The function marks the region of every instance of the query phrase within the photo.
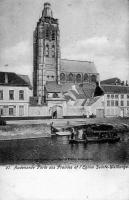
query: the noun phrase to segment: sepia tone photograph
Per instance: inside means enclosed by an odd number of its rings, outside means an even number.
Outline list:
[[[43,0],[36,1],[32,0],[0,0],[0,23],[1,27],[0,32],[1,37],[0,44],[0,148],[0,165],[29,164],[82,164],[86,165],[107,164],[116,164],[129,165],[129,73],[128,30],[129,26],[128,21],[128,0],[101,0],[97,1],[93,0],[64,0],[66,1],[52,0],[47,2]]]

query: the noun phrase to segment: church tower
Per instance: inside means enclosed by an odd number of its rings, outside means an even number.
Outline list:
[[[58,85],[60,82],[60,34],[58,20],[54,18],[53,19],[53,14],[52,12],[50,3],[44,3],[44,8],[42,12],[42,16],[41,17],[37,23],[36,29],[35,29],[33,37],[33,96],[37,97],[39,105],[40,104],[45,101],[45,86],[47,81],[55,81]]]

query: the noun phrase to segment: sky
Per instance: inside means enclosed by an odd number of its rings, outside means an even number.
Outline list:
[[[57,0],[49,0],[52,7],[54,17],[59,19],[59,23],[61,35],[60,37],[61,55],[62,58],[92,61],[95,63],[97,70],[100,74],[100,80],[113,77],[117,77],[123,80],[129,80],[129,43],[128,39],[129,25],[128,21],[129,17],[129,5],[128,0]],[[33,63],[33,32],[37,22],[42,13],[44,1],[42,0],[0,0],[0,67],[0,71],[10,71],[22,74],[28,74],[32,79]]]

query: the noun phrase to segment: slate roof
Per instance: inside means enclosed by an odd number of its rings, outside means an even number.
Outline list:
[[[85,73],[97,73],[96,67],[95,66],[93,62],[86,61],[70,60],[65,59],[61,59],[61,71],[64,72],[78,72],[82,73],[80,72]]]
[[[84,93],[85,95],[86,100],[87,98],[91,98],[94,94],[94,93],[96,86],[95,84],[87,83],[86,83],[81,86],[80,84],[78,92],[79,91],[80,93]]]
[[[104,91],[104,93],[110,93],[117,94],[115,93],[121,94],[125,94],[129,93],[129,86],[115,85],[101,85],[101,86]]]
[[[76,85],[72,83],[72,84],[67,83],[62,85],[58,85],[56,82],[52,81],[53,82],[47,82],[46,85],[46,89],[48,93],[64,93],[66,97],[67,96],[70,96],[70,94],[68,94],[68,91],[72,93],[75,97],[77,99],[84,99],[91,98],[93,96],[95,88],[95,84],[88,83],[86,84]],[[74,85],[76,86],[76,90],[78,91],[75,91],[72,87]]]
[[[31,89],[32,87],[30,83],[29,77],[26,75],[21,75],[11,72],[0,72],[0,85],[13,86],[26,86],[30,88]]]

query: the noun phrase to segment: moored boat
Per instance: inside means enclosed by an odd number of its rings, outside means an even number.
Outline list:
[[[69,141],[69,143],[87,143],[115,143],[119,141],[120,141],[120,137],[117,134],[117,133],[112,125],[102,124],[89,124],[91,125],[86,125],[82,127],[77,127],[76,125],[75,129],[72,129],[72,133],[71,137]],[[79,133],[81,129],[82,132],[81,137],[80,137]]]

